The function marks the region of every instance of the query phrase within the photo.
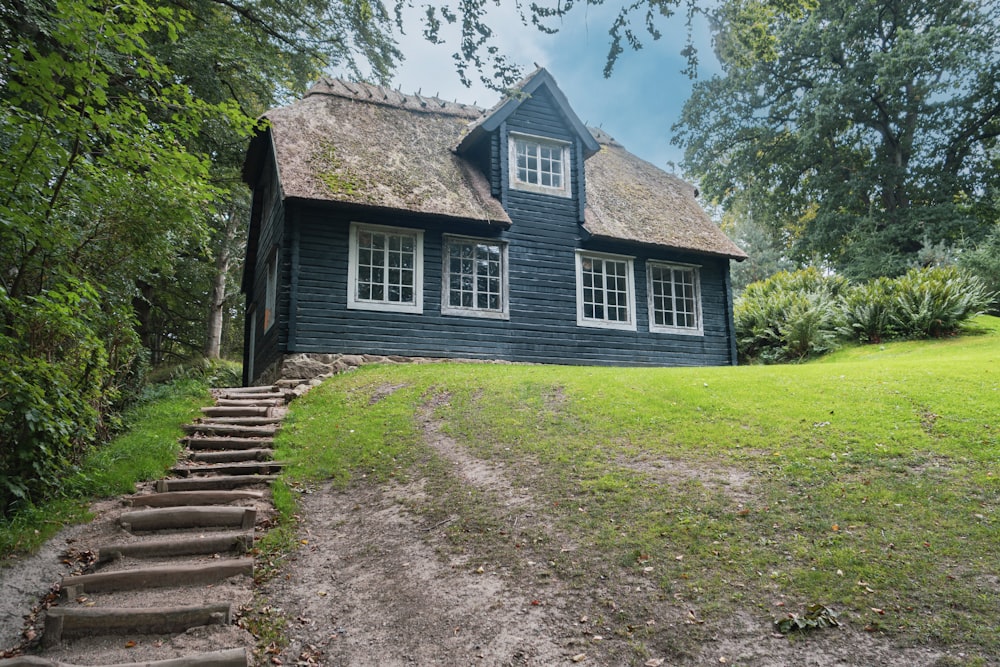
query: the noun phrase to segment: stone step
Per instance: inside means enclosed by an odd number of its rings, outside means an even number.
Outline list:
[[[180,491],[213,490],[233,489],[246,486],[263,485],[269,485],[278,479],[278,475],[236,475],[234,476],[199,477],[179,479],[161,479],[156,482],[157,491],[162,493]]]
[[[220,398],[216,399],[216,406],[223,407],[252,407],[256,406],[267,407],[277,407],[285,404],[285,400],[282,396],[281,398],[243,399],[232,399]]]
[[[104,563],[125,557],[134,558],[161,558],[165,557],[233,553],[240,555],[248,553],[253,547],[254,538],[252,533],[219,533],[221,534],[199,535],[187,537],[173,536],[169,538],[153,539],[120,544],[101,545],[95,549],[97,563]]]
[[[256,461],[252,462],[223,463],[185,466],[177,466],[172,469],[174,473],[187,477],[194,475],[268,475],[278,473],[287,464],[277,461]]]
[[[81,595],[101,592],[204,585],[217,583],[229,578],[244,575],[253,577],[253,558],[240,558],[204,564],[155,567],[64,577],[61,584],[61,591],[67,599],[73,599]]]
[[[194,654],[165,660],[137,663],[125,663],[93,665],[87,667],[250,667],[249,652],[244,648],[237,648],[211,652]],[[61,662],[36,656],[23,655],[0,661],[0,667],[83,667],[85,666]]]
[[[252,461],[267,461],[272,459],[274,450],[261,448],[259,449],[253,449],[226,451],[200,451],[191,453],[189,457],[191,461],[215,463],[222,463]]]
[[[225,505],[238,500],[263,500],[266,494],[262,491],[250,490],[226,490],[210,491],[185,491],[149,494],[133,497],[129,499],[132,506],[159,507],[169,507],[203,505]]]
[[[182,428],[188,433],[194,434],[198,433],[206,435],[244,437],[268,437],[272,436],[278,431],[278,424],[271,424],[259,426],[250,426],[225,424],[197,423],[184,425]]]
[[[246,438],[225,436],[213,437],[201,437],[189,436],[180,441],[193,450],[241,450],[259,448],[268,448],[273,446],[273,438],[268,437],[262,438]]]
[[[228,604],[203,605],[152,609],[136,608],[72,608],[50,607],[46,612],[42,646],[47,649],[56,646],[65,638],[119,634],[160,634],[181,633],[196,627],[231,624],[233,620],[232,606]]]
[[[253,528],[256,521],[256,512],[253,508],[222,506],[182,506],[137,510],[123,513],[119,520],[123,528],[129,532],[178,529],[238,527],[245,530]]]
[[[264,417],[268,416],[269,408],[265,406],[215,406],[201,408],[201,412],[208,417]]]
[[[219,424],[226,425],[258,426],[282,423],[282,417],[278,416],[238,416],[236,417],[209,417],[198,420],[193,426],[204,425],[215,425]]]

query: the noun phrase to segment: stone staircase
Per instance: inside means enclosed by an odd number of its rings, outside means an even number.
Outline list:
[[[44,624],[36,651],[31,654],[0,661],[0,667],[98,665],[174,667],[245,667],[251,664],[254,637],[235,623],[240,609],[253,599],[254,535],[273,513],[269,489],[283,465],[273,460],[273,437],[280,427],[295,381],[283,381],[276,386],[216,390],[214,406],[202,408],[203,417],[184,427],[186,451],[171,474],[124,500],[124,506],[97,519],[89,543],[73,545],[83,572],[62,578],[58,600],[44,611]]]

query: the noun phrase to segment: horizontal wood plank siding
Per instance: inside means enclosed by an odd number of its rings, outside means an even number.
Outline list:
[[[615,244],[582,239],[578,194],[582,188],[583,169],[578,168],[582,144],[564,122],[548,92],[542,88],[506,120],[477,161],[490,164],[489,182],[494,195],[502,197],[513,224],[507,231],[437,218],[374,211],[350,212],[332,205],[290,201],[262,235],[256,292],[263,304],[265,266],[270,246],[282,248],[278,324],[265,335],[259,322],[257,368],[261,369],[280,352],[371,354],[491,359],[544,363],[626,365],[720,365],[733,363],[729,333],[728,260],[673,252],[634,244]],[[424,230],[423,312],[419,314],[347,309],[349,232],[351,221]],[[441,314],[443,236],[449,234],[495,239],[508,243],[509,319],[491,319]],[[576,249],[633,255],[637,329],[633,332],[576,326]],[[650,259],[699,264],[704,335],[675,335],[649,332],[645,260]],[[508,174],[502,174],[507,148],[501,140],[510,131],[569,141],[571,156],[571,198],[530,193],[509,188]],[[292,311],[287,313],[292,259],[297,264]],[[289,317],[295,317],[294,337],[287,338]],[[294,251],[281,247],[296,244]]]

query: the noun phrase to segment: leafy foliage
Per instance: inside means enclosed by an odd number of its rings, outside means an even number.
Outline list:
[[[826,275],[813,268],[795,272],[781,272],[763,281],[751,284],[737,300],[734,311],[738,350],[743,359],[768,362],[800,360],[829,352],[845,339],[876,344],[894,338],[934,338],[956,333],[964,322],[983,312],[993,297],[979,279],[956,268],[914,269],[895,279],[882,277],[852,286],[844,278]]]
[[[1000,225],[995,225],[993,231],[984,240],[971,250],[962,254],[958,261],[959,266],[979,278],[993,296],[991,304],[987,308],[991,314],[1000,314]]]
[[[1000,40],[1000,3],[963,0],[899,2],[884,0],[830,0],[805,13],[765,10],[756,2],[724,2],[716,18],[716,42],[724,73],[697,83],[676,127],[675,142],[685,148],[685,167],[698,178],[704,192],[727,209],[746,207],[769,223],[797,262],[820,257],[848,276],[863,278],[904,273],[925,247],[982,240],[998,216],[993,192],[1000,179],[994,152],[1000,132],[1000,57],[994,45]]]
[[[742,358],[769,361],[797,360],[831,351],[835,345],[836,299],[848,286],[845,278],[825,275],[815,267],[792,272],[781,272],[763,281],[749,285],[735,304],[734,315],[738,350]]]
[[[200,0],[182,5],[154,0],[75,2],[71,0],[0,0],[0,151],[0,361],[0,515],[57,491],[59,478],[92,443],[105,436],[115,424],[116,412],[140,386],[147,353],[157,363],[170,354],[187,357],[204,349],[209,309],[199,307],[212,292],[214,309],[238,315],[225,283],[239,261],[240,216],[247,199],[237,178],[245,140],[256,125],[256,117],[282,94],[299,90],[325,66],[338,65],[359,73],[361,61],[383,81],[398,55],[387,31],[391,19],[381,4],[363,0],[274,3]],[[214,322],[217,341],[223,327],[217,317]],[[215,261],[224,250],[226,262]]]
[[[837,613],[822,604],[810,604],[804,614],[789,613],[774,622],[775,628],[781,633],[786,634],[792,631],[804,631],[810,629],[819,629],[838,626]]]
[[[937,337],[955,333],[963,321],[983,312],[992,298],[982,282],[953,268],[938,268],[923,270],[912,270],[895,280],[895,311],[890,314],[893,324],[899,335],[912,338],[921,337]]]

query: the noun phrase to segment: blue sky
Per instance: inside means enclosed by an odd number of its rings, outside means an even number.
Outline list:
[[[564,21],[556,35],[545,35],[532,26],[523,26],[512,6],[492,10],[492,24],[498,36],[496,45],[529,73],[536,63],[550,71],[581,120],[591,126],[599,126],[635,154],[668,171],[675,171],[669,164],[681,162],[682,152],[670,143],[671,129],[690,93],[692,82],[680,71],[687,65],[680,53],[685,43],[687,31],[683,14],[659,22],[663,36],[657,42],[646,36],[642,27],[644,48],[636,53],[628,49],[621,55],[610,80],[602,76],[609,45],[608,31],[618,10],[617,2],[592,8],[580,2]],[[392,85],[407,93],[420,92],[490,108],[498,99],[498,95],[480,85],[465,89],[456,73],[451,55],[458,47],[457,33],[443,32],[446,44],[434,45],[424,42],[417,27],[418,16],[407,22],[409,34],[399,37],[400,45],[406,59],[397,72]],[[695,41],[700,56],[699,77],[708,77],[718,68],[711,50],[708,30],[703,21],[695,26]]]

